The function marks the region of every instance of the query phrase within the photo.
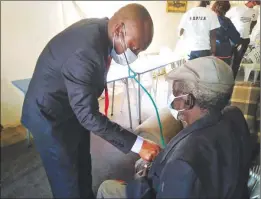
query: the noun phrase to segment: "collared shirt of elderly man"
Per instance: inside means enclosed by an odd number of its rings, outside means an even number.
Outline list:
[[[228,106],[234,84],[233,73],[230,66],[223,61],[213,56],[209,56],[192,60],[187,62],[183,65],[167,74],[168,80],[173,81],[173,95],[169,102],[169,109],[174,117],[178,120],[182,120],[187,126],[171,139],[167,146],[156,158],[147,174],[126,183],[114,180],[105,181],[101,185],[98,192],[97,198],[221,198],[247,198],[248,194],[247,185],[250,160],[250,134],[244,117],[240,110],[236,107]]]

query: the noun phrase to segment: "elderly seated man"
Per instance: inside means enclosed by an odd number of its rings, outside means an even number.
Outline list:
[[[110,180],[103,182],[98,191],[97,198],[209,198],[247,198],[248,194],[247,185],[250,160],[249,140],[250,136],[247,125],[242,113],[238,108],[227,106],[233,89],[234,81],[232,70],[225,62],[214,57],[210,56],[189,61],[169,74],[168,78],[173,81],[173,95],[170,101],[170,111],[175,118],[184,122],[187,126],[177,134],[160,153],[156,158],[147,174],[142,175],[127,183],[114,180]]]

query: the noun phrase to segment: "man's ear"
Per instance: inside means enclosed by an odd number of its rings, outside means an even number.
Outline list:
[[[116,36],[120,36],[120,33],[121,35],[124,31],[125,33],[124,24],[123,22],[119,22],[121,23],[117,23],[114,27],[114,33]]]

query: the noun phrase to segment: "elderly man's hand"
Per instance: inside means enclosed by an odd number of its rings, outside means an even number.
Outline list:
[[[139,154],[142,159],[149,162],[153,161],[155,158],[159,153],[161,149],[160,146],[153,142],[148,140],[144,139],[141,150],[140,150]]]

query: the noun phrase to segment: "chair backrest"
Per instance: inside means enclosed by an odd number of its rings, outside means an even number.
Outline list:
[[[260,64],[260,49],[256,48],[255,48],[247,55],[247,59],[250,59],[253,63],[258,64]]]
[[[261,198],[257,196],[260,196],[260,165],[256,165],[254,166],[250,169],[249,179],[248,182],[248,186],[250,194],[250,199],[254,199]]]
[[[256,48],[260,48],[260,32],[256,35],[255,42],[255,46]]]

